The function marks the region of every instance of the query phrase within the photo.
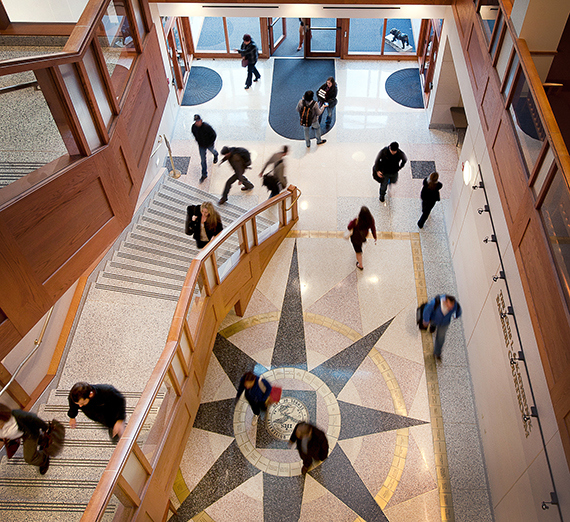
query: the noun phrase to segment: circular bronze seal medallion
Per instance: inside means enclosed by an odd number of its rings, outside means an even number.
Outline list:
[[[289,440],[295,426],[300,422],[307,422],[309,418],[308,410],[300,400],[292,397],[283,397],[280,402],[269,407],[267,414],[267,431],[275,438],[281,440]]]

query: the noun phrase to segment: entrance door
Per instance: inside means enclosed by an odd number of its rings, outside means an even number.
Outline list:
[[[342,34],[341,29],[340,19],[318,18],[313,18],[309,19],[305,19],[305,57],[340,57],[341,41]]]
[[[279,17],[277,18],[268,18],[269,42],[269,54],[272,55],[278,47],[282,44],[285,39],[287,35],[286,24],[286,19]]]
[[[439,37],[441,33],[442,20],[423,20],[424,25],[422,33],[424,35],[421,50],[421,54],[419,57],[419,63],[420,77],[424,94],[424,99],[426,107],[428,103],[434,75],[439,43]]]
[[[183,96],[185,87],[189,74],[191,59],[191,50],[188,44],[187,34],[189,31],[189,23],[187,18],[172,17],[163,19],[163,29],[166,36],[166,40],[171,67],[173,76],[172,81],[175,86],[178,100],[180,102]]]

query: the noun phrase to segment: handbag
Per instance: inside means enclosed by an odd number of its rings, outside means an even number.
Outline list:
[[[248,59],[244,57],[241,62],[242,66],[243,67],[247,67],[248,65]]]
[[[267,400],[266,403],[267,406],[278,403],[280,401],[282,393],[282,388],[281,388],[277,386],[273,386],[271,390],[270,395]]]
[[[4,445],[8,459],[12,458],[18,449],[20,445],[21,438],[16,438],[18,439],[3,439]]]
[[[47,430],[41,432],[40,437],[38,441],[38,445],[48,456],[53,457],[59,455],[63,449],[65,434],[65,428],[62,423],[54,419],[54,420],[48,422],[48,426]]]

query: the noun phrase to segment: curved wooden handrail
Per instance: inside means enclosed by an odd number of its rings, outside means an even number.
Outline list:
[[[165,346],[146,386],[130,418],[126,429],[110,459],[81,520],[91,522],[101,520],[117,486],[124,468],[135,447],[140,433],[179,348],[185,320],[200,273],[208,259],[235,233],[245,226],[247,222],[271,208],[283,205],[286,199],[300,192],[291,184],[285,191],[248,211],[214,238],[192,262],[188,270],[173,317]],[[280,229],[291,225],[280,223]],[[189,366],[194,362],[192,354]]]

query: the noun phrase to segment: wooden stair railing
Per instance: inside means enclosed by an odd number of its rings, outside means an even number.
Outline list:
[[[298,220],[298,189],[291,185],[283,192],[249,211],[211,241],[190,265],[173,318],[165,347],[121,438],[104,472],[81,520],[91,522],[102,520],[165,520],[169,510],[174,509],[169,499],[179,465],[197,412],[209,362],[218,329],[226,314],[233,308],[237,315],[243,315],[257,283],[276,250]],[[237,236],[239,243],[233,255],[218,269],[216,262],[216,251],[223,247],[228,239]],[[256,223],[263,213],[277,211],[278,221],[259,235]],[[159,413],[150,418],[151,408]],[[165,394],[157,399],[160,390]]]

